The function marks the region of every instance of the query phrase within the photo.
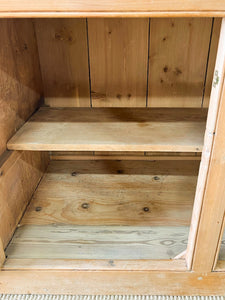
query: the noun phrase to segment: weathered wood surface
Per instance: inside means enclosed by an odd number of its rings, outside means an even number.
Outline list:
[[[84,225],[172,225],[177,226],[184,225],[188,226],[190,222],[199,164],[199,161],[194,161],[190,163],[189,161],[52,161],[49,166],[21,222],[23,224],[28,224],[45,225],[54,223]]]
[[[149,109],[143,108],[135,109],[97,108],[55,109],[41,108],[14,136],[8,143],[8,149],[13,150],[46,150],[71,151],[75,150],[82,151],[162,151],[201,152],[202,150],[204,132],[205,128],[206,110],[190,109]]]
[[[21,225],[16,231],[12,240],[6,250],[7,257],[14,259],[67,259],[147,259],[171,259],[186,249],[189,227],[187,226],[156,226],[152,227],[118,226],[87,226],[65,225],[56,225]]]

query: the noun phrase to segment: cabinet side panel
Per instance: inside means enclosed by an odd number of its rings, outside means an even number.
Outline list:
[[[35,110],[39,104],[42,84],[39,67],[37,47],[33,23],[31,19],[1,19],[0,22],[0,156],[6,149],[6,144],[8,140],[15,132],[29,117]]]
[[[30,200],[32,195],[36,188],[48,164],[48,154],[45,152],[31,152],[23,151],[25,152],[13,151],[0,167],[0,237],[5,248],[10,240],[15,229],[26,207]]]

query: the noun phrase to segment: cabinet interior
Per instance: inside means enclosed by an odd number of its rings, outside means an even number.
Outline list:
[[[3,267],[17,269],[35,266],[43,260],[60,260],[63,267],[70,260],[99,260],[106,260],[109,267],[113,265],[115,260],[172,260],[186,250],[203,143],[221,21],[217,18],[140,18],[0,19],[0,37],[1,51],[0,60],[1,86],[0,105],[2,112],[0,119],[0,144],[2,179],[2,224],[0,234],[6,255]]]

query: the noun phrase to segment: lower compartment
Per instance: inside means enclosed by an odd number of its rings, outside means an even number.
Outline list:
[[[186,249],[199,165],[199,161],[103,161],[51,161],[48,168],[39,185],[13,237],[6,250],[6,266],[10,259],[15,259],[18,266],[18,259],[45,259],[105,259],[109,260],[120,259],[172,259]]]

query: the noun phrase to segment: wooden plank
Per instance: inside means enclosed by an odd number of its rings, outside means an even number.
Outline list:
[[[69,109],[50,109],[42,108],[20,129],[8,143],[8,149],[13,150],[28,150],[71,151],[75,150],[82,151],[159,151],[201,152],[202,148],[206,114],[206,110],[181,110],[183,109],[155,110],[142,108],[136,109],[102,109],[98,108],[92,109],[85,108]]]
[[[208,18],[187,18],[177,19],[166,18],[162,19],[152,18],[150,25],[150,46],[148,100],[148,107],[201,107],[203,94],[207,58],[210,39],[211,25],[212,21]]]
[[[48,156],[46,153],[32,152],[13,152],[10,157],[6,160],[4,164],[0,166],[0,214],[0,235],[4,248],[8,244],[17,225],[27,205],[30,200],[35,189],[46,168],[48,161]]]
[[[63,270],[82,271],[86,270],[93,271],[100,270],[105,271],[110,270],[119,271],[123,270],[124,271],[134,271],[153,270],[157,271],[161,270],[178,271],[185,271],[186,269],[185,260],[179,259],[181,260],[102,260],[76,260],[66,259],[62,260],[56,259],[7,259],[4,264],[3,269],[4,271],[13,270]]]
[[[52,107],[90,107],[89,77],[87,39],[86,27],[86,23],[85,19],[37,19],[35,23],[40,59],[41,68],[43,80],[45,100],[45,104]]]
[[[211,44],[210,48],[208,64],[206,81],[204,97],[203,102],[203,107],[208,107],[209,105],[210,95],[212,87],[212,84],[215,66],[217,50],[218,48],[219,37],[221,25],[221,19],[219,18],[215,18],[213,24],[213,28],[211,40]]]
[[[22,272],[19,270],[10,270],[8,271],[0,272],[0,292],[4,294],[48,294],[91,295],[176,295],[189,295],[193,296],[206,295],[219,295],[223,296],[225,292],[225,272],[202,273],[170,271],[162,271],[158,270],[148,271],[95,271],[73,271],[69,270],[61,271],[55,270],[51,271],[41,270],[31,270]]]
[[[187,226],[94,226],[84,226],[54,224],[50,225],[21,225],[16,231],[6,250],[7,257],[14,259],[95,259],[106,259],[110,260],[119,259],[171,259],[186,249],[189,227]]]
[[[103,11],[105,12],[97,11],[84,12],[74,11],[70,12],[66,11],[53,11],[55,12],[47,11],[33,11],[23,12],[25,11],[20,12],[8,11],[4,12],[0,11],[0,17],[3,18],[94,18],[152,18],[179,17],[221,17],[219,18],[225,17],[225,11],[197,11],[146,11],[142,12],[138,11],[125,11],[121,12],[115,11]]]
[[[52,161],[38,188],[35,193],[31,202],[20,224],[29,224],[44,225],[58,223],[82,225],[140,225],[144,226],[153,225],[188,226],[190,222],[199,164],[198,160],[191,163],[188,161]]]
[[[38,61],[38,54],[34,30],[33,25],[31,20],[6,20],[0,19],[0,42],[1,46],[0,51],[0,112],[0,156],[6,149],[6,144],[8,140],[14,133],[28,118],[35,110],[39,104],[39,100],[41,91],[41,79]]]
[[[209,16],[216,12],[221,13],[219,14],[224,15],[225,8],[224,1],[222,0],[215,1],[211,0],[204,2],[201,0],[192,1],[194,0],[187,0],[183,3],[178,0],[162,1],[164,0],[152,1],[150,2],[146,0],[136,1],[129,0],[127,1],[116,0],[112,3],[111,1],[100,0],[95,2],[90,0],[78,1],[67,0],[62,2],[58,0],[53,1],[35,0],[31,4],[29,0],[24,0],[18,4],[18,1],[12,0],[2,0],[0,6],[0,12],[60,12],[62,11],[67,12],[102,12],[103,16],[105,12],[149,12],[153,11],[158,12],[195,12],[199,14],[202,12]]]
[[[149,19],[88,19],[88,26],[89,45],[90,57],[91,87],[92,107],[146,107],[146,102],[148,46],[148,29]]]
[[[225,96],[224,92],[225,88],[224,82],[225,66],[225,20],[223,20],[221,29],[219,45],[210,100],[209,114],[206,127],[204,145],[197,186],[194,206],[187,253],[187,261],[188,267],[196,271],[208,272],[212,270],[218,251],[218,246],[225,208],[224,197],[225,190],[223,181],[225,176],[224,156],[225,146],[225,142],[224,138],[225,132]]]
[[[3,244],[1,238],[0,239],[0,268],[1,268],[5,260],[6,256],[5,258],[5,254]],[[0,270],[1,272],[1,269]]]

